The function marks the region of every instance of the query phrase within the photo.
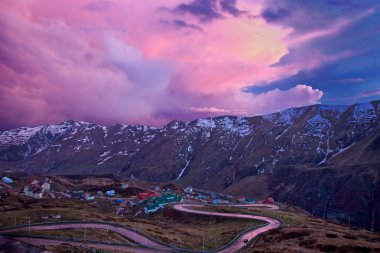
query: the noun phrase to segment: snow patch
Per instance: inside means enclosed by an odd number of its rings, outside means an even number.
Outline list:
[[[331,157],[334,157],[344,152],[349,149],[354,145],[356,144],[356,141],[354,142],[348,146],[347,147],[338,149],[338,152]]]
[[[331,127],[331,125],[330,121],[323,117],[319,114],[316,114],[315,116],[308,120],[306,125],[305,126],[306,131],[307,129],[306,135],[311,136],[316,136],[322,138],[327,130],[327,129]]]

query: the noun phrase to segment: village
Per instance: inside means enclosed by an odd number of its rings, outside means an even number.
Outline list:
[[[27,243],[38,246],[41,239],[48,243],[41,248],[53,252],[81,252],[84,247],[92,250],[112,247],[118,252],[120,244],[129,252],[139,252],[146,249],[147,242],[156,243],[175,250],[182,249],[185,253],[194,250],[202,252],[231,246],[241,242],[240,247],[254,247],[268,248],[265,239],[258,239],[257,244],[247,243],[256,235],[273,228],[282,227],[275,234],[284,244],[297,249],[300,240],[289,236],[295,234],[304,233],[306,229],[316,226],[314,230],[300,242],[307,242],[312,238],[320,238],[317,244],[328,245],[335,238],[328,238],[329,242],[325,242],[326,236],[333,229],[337,229],[343,247],[351,240],[345,235],[354,236],[357,230],[334,223],[329,223],[301,212],[293,207],[276,202],[270,196],[261,201],[255,197],[213,192],[188,185],[184,187],[173,183],[153,183],[131,178],[124,180],[103,176],[82,177],[74,176],[35,176],[4,173],[0,175],[0,228],[7,239],[20,238]],[[377,241],[378,234],[363,230],[362,235]],[[60,245],[50,245],[47,240],[60,241]],[[373,242],[364,242],[369,247],[377,247]],[[132,236],[132,242],[123,235]]]
[[[168,204],[181,202],[192,203],[200,203],[216,205],[228,205],[237,203],[246,204],[253,204],[257,201],[251,197],[237,196],[209,191],[188,186],[185,188],[175,184],[141,186],[141,183],[134,179],[126,181],[108,183],[100,186],[94,185],[83,187],[83,189],[64,189],[54,186],[63,184],[57,177],[31,177],[27,180],[20,182],[7,176],[3,176],[0,185],[0,199],[11,192],[31,198],[40,199],[47,199],[51,198],[56,199],[71,199],[81,201],[88,201],[98,205],[117,215],[122,216],[126,214],[140,215],[141,213],[150,214],[154,213],[163,208]],[[273,199],[269,197],[262,203],[274,203]],[[51,216],[57,219],[61,218],[61,214],[55,214]]]

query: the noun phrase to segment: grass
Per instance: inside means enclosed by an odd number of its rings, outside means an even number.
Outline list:
[[[274,211],[263,208],[245,208],[208,206],[207,208],[203,207],[201,209],[212,211],[234,213],[242,213],[254,215],[261,215],[278,218],[284,221],[282,228],[270,231],[258,239],[254,245],[242,252],[246,253],[250,252],[255,253],[263,252],[280,253],[301,252],[305,253],[320,252],[357,253],[375,253],[380,252],[380,234],[363,229],[355,228],[349,228],[341,224],[329,222],[325,220],[311,216],[289,207],[283,206],[282,210]]]
[[[126,243],[132,245],[133,243],[129,240],[123,236],[119,234],[112,231],[108,231],[104,229],[62,229],[60,230],[32,230],[30,234],[33,235],[37,235],[57,237],[80,240],[93,240],[101,242],[107,242]],[[21,234],[29,235],[28,231],[22,231]]]
[[[168,207],[152,215],[147,215],[143,214],[137,217],[133,217],[136,210],[125,216],[117,216],[112,213],[114,203],[100,200],[98,204],[84,201],[65,199],[44,199],[40,200],[11,196],[7,203],[0,208],[0,222],[1,226],[11,226],[21,224],[28,224],[30,216],[31,223],[50,222],[57,222],[57,219],[43,219],[42,217],[57,214],[61,215],[60,221],[104,221],[111,222],[130,227],[149,235],[153,238],[167,244],[183,248],[196,249],[200,250],[203,249],[203,240],[205,249],[215,249],[223,246],[235,237],[238,232],[261,223],[251,220],[225,218],[219,217],[210,217],[199,215],[182,213],[178,211],[173,210]],[[75,236],[82,232],[75,231],[69,231],[57,232],[58,235]],[[46,231],[47,235],[57,235],[53,231]]]
[[[38,200],[22,197],[14,194],[0,203],[0,226],[9,226],[14,224],[16,216],[16,224],[27,224],[30,216],[31,223],[47,221],[53,221],[42,219],[42,217],[60,213],[62,217],[61,220],[96,221],[101,220],[116,223],[134,228],[164,243],[179,247],[199,250],[203,249],[203,237],[205,249],[214,249],[223,246],[236,236],[236,230],[240,231],[252,226],[259,225],[259,221],[213,217],[183,213],[167,208],[151,215],[142,214],[136,217],[133,215],[139,210],[135,209],[125,216],[117,216],[112,213],[115,204],[105,200],[97,200],[98,204],[89,202],[65,199],[48,199]],[[272,252],[276,253],[299,252],[307,253],[312,252],[369,252],[373,253],[380,252],[380,235],[364,229],[351,228],[310,216],[292,208],[284,207],[278,211],[273,211],[266,208],[246,208],[209,206],[204,210],[269,216],[282,219],[284,223],[282,228],[270,231],[258,239],[253,247],[245,249],[244,253]],[[88,239],[103,239],[121,242],[127,240],[111,233],[104,234],[101,230],[95,230],[86,234]],[[68,231],[37,231],[41,233],[46,233],[50,235],[67,236],[83,236],[83,229]],[[63,248],[51,251],[58,252],[65,252]]]
[[[166,210],[156,215],[152,216],[152,220],[156,226],[151,226],[151,223],[138,223],[139,229],[142,230],[154,238],[169,244],[183,248],[202,250],[204,245],[204,249],[214,249],[222,247],[230,241],[240,232],[245,229],[260,224],[256,221],[239,219],[233,219],[217,217],[212,217],[190,214],[186,214],[173,210]]]

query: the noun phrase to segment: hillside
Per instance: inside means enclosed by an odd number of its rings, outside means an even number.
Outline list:
[[[163,182],[174,181],[212,190],[242,193],[256,197],[264,197],[270,194],[285,201],[301,206],[318,215],[345,220],[349,217],[367,217],[360,221],[362,226],[380,228],[379,218],[374,210],[380,210],[380,194],[379,173],[380,161],[379,100],[369,103],[346,106],[336,106],[318,105],[290,109],[269,115],[250,117],[241,117],[227,116],[196,120],[190,122],[174,121],[160,128],[143,126],[115,125],[107,127],[84,122],[68,121],[58,125],[47,125],[30,128],[26,127],[2,132],[0,136],[0,167],[5,168],[21,169],[33,173],[65,175],[70,174],[106,174],[113,173],[122,178],[133,177],[146,180]],[[338,215],[335,210],[342,210]]]

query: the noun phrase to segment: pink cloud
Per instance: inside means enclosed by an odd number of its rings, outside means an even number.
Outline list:
[[[318,103],[323,93],[306,85],[298,85],[287,91],[274,90],[260,95],[249,94],[242,91],[243,87],[266,81],[273,81],[295,73],[301,69],[306,60],[301,60],[297,65],[277,67],[272,66],[288,53],[287,35],[292,31],[263,22],[259,19],[251,19],[244,15],[238,17],[228,16],[207,24],[200,24],[193,16],[182,17],[159,8],[163,6],[168,9],[176,8],[177,2],[160,0],[154,1],[63,1],[51,0],[17,1],[5,0],[0,3],[0,52],[2,56],[0,63],[0,119],[5,127],[54,123],[69,119],[86,120],[104,124],[121,123],[160,125],[174,118],[187,119],[225,113],[241,115],[251,115],[269,112],[295,106]],[[183,27],[179,29],[162,20],[170,21],[181,18],[187,24],[202,25],[202,30]],[[260,10],[260,3],[243,2],[241,7],[245,10]]]

